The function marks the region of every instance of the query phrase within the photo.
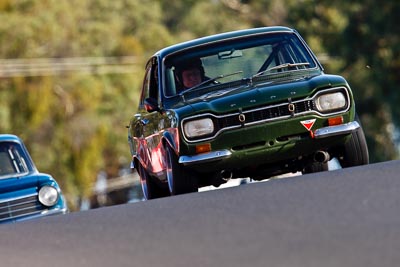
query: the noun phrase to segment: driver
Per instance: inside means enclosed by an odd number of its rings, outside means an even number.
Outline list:
[[[187,62],[182,63],[176,66],[176,72],[175,72],[177,83],[177,91],[179,92],[195,86],[199,84],[203,81],[205,80],[205,74],[204,69],[201,61],[198,57]]]

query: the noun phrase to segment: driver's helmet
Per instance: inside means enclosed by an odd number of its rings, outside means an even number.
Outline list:
[[[191,58],[193,59],[186,60],[182,62],[177,63],[175,66],[175,75],[179,86],[182,86],[182,72],[185,70],[193,69],[196,68],[200,70],[202,82],[203,81],[205,80],[205,73],[204,68],[202,64],[202,62],[200,58]]]

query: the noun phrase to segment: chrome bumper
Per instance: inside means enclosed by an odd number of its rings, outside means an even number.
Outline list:
[[[218,150],[220,151],[215,151],[201,154],[192,156],[183,156],[179,157],[179,163],[183,164],[184,165],[189,165],[193,164],[204,163],[212,161],[214,161],[230,157],[232,153],[228,150]]]
[[[353,121],[348,123],[334,126],[330,126],[322,128],[315,130],[314,134],[314,138],[317,139],[340,135],[348,134],[360,128],[360,126],[358,122],[357,121]]]
[[[230,157],[232,153],[228,150],[221,150],[190,156],[183,156],[179,157],[179,163],[185,165],[185,166],[189,165],[209,162],[224,159]],[[339,135],[343,135],[348,134],[356,130],[361,127],[357,121],[352,122],[340,125],[326,127],[318,129],[313,133],[315,139],[319,139]]]

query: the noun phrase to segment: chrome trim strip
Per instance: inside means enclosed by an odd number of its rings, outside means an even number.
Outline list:
[[[18,206],[19,205],[15,205],[7,207],[5,208],[9,208],[5,211],[0,213],[0,218],[5,215],[11,215],[14,213],[18,213],[31,210],[34,208],[37,210],[34,212],[33,213],[41,212],[42,210],[39,209],[42,205],[37,201],[33,202],[29,202],[21,203],[22,204],[21,206],[32,203],[38,203],[38,205],[33,205],[26,207],[10,211],[10,208]],[[24,213],[20,216],[24,216],[33,212],[26,212],[28,213]],[[9,217],[7,218],[11,218],[13,217]],[[1,218],[0,220],[2,220]]]
[[[28,194],[20,196],[4,199],[0,200],[0,204],[3,203],[14,201],[19,201],[17,200],[28,198],[33,196],[37,196],[39,194],[36,192],[34,193]]]
[[[348,134],[360,128],[360,126],[358,122],[357,121],[353,121],[345,124],[325,127],[315,130],[314,134],[314,138],[318,139],[323,138],[339,135]]]
[[[232,153],[228,150],[220,150],[218,151],[214,151],[206,153],[204,153],[192,156],[183,156],[179,157],[179,163],[180,163],[186,166],[187,165],[210,162],[211,161],[215,161],[230,157]]]
[[[0,223],[6,222],[11,221],[9,222],[15,221],[13,222],[21,221],[25,219],[25,220],[33,218],[35,218],[43,216],[41,213],[43,211],[33,211],[33,212],[22,214],[16,216],[8,217],[0,219]]]
[[[48,216],[59,215],[63,215],[68,213],[68,209],[66,208],[61,209],[45,210],[44,210],[36,212],[33,212],[29,214],[25,214],[14,217],[7,218],[7,219],[0,220],[1,223],[20,222],[23,221],[33,220],[31,219],[36,219]]]

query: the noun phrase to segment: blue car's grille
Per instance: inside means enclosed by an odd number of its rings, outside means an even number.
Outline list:
[[[25,216],[37,214],[46,209],[38,200],[37,194],[34,195],[24,196],[18,198],[10,199],[4,201],[0,199],[0,223],[2,222],[16,220],[20,217]]]

